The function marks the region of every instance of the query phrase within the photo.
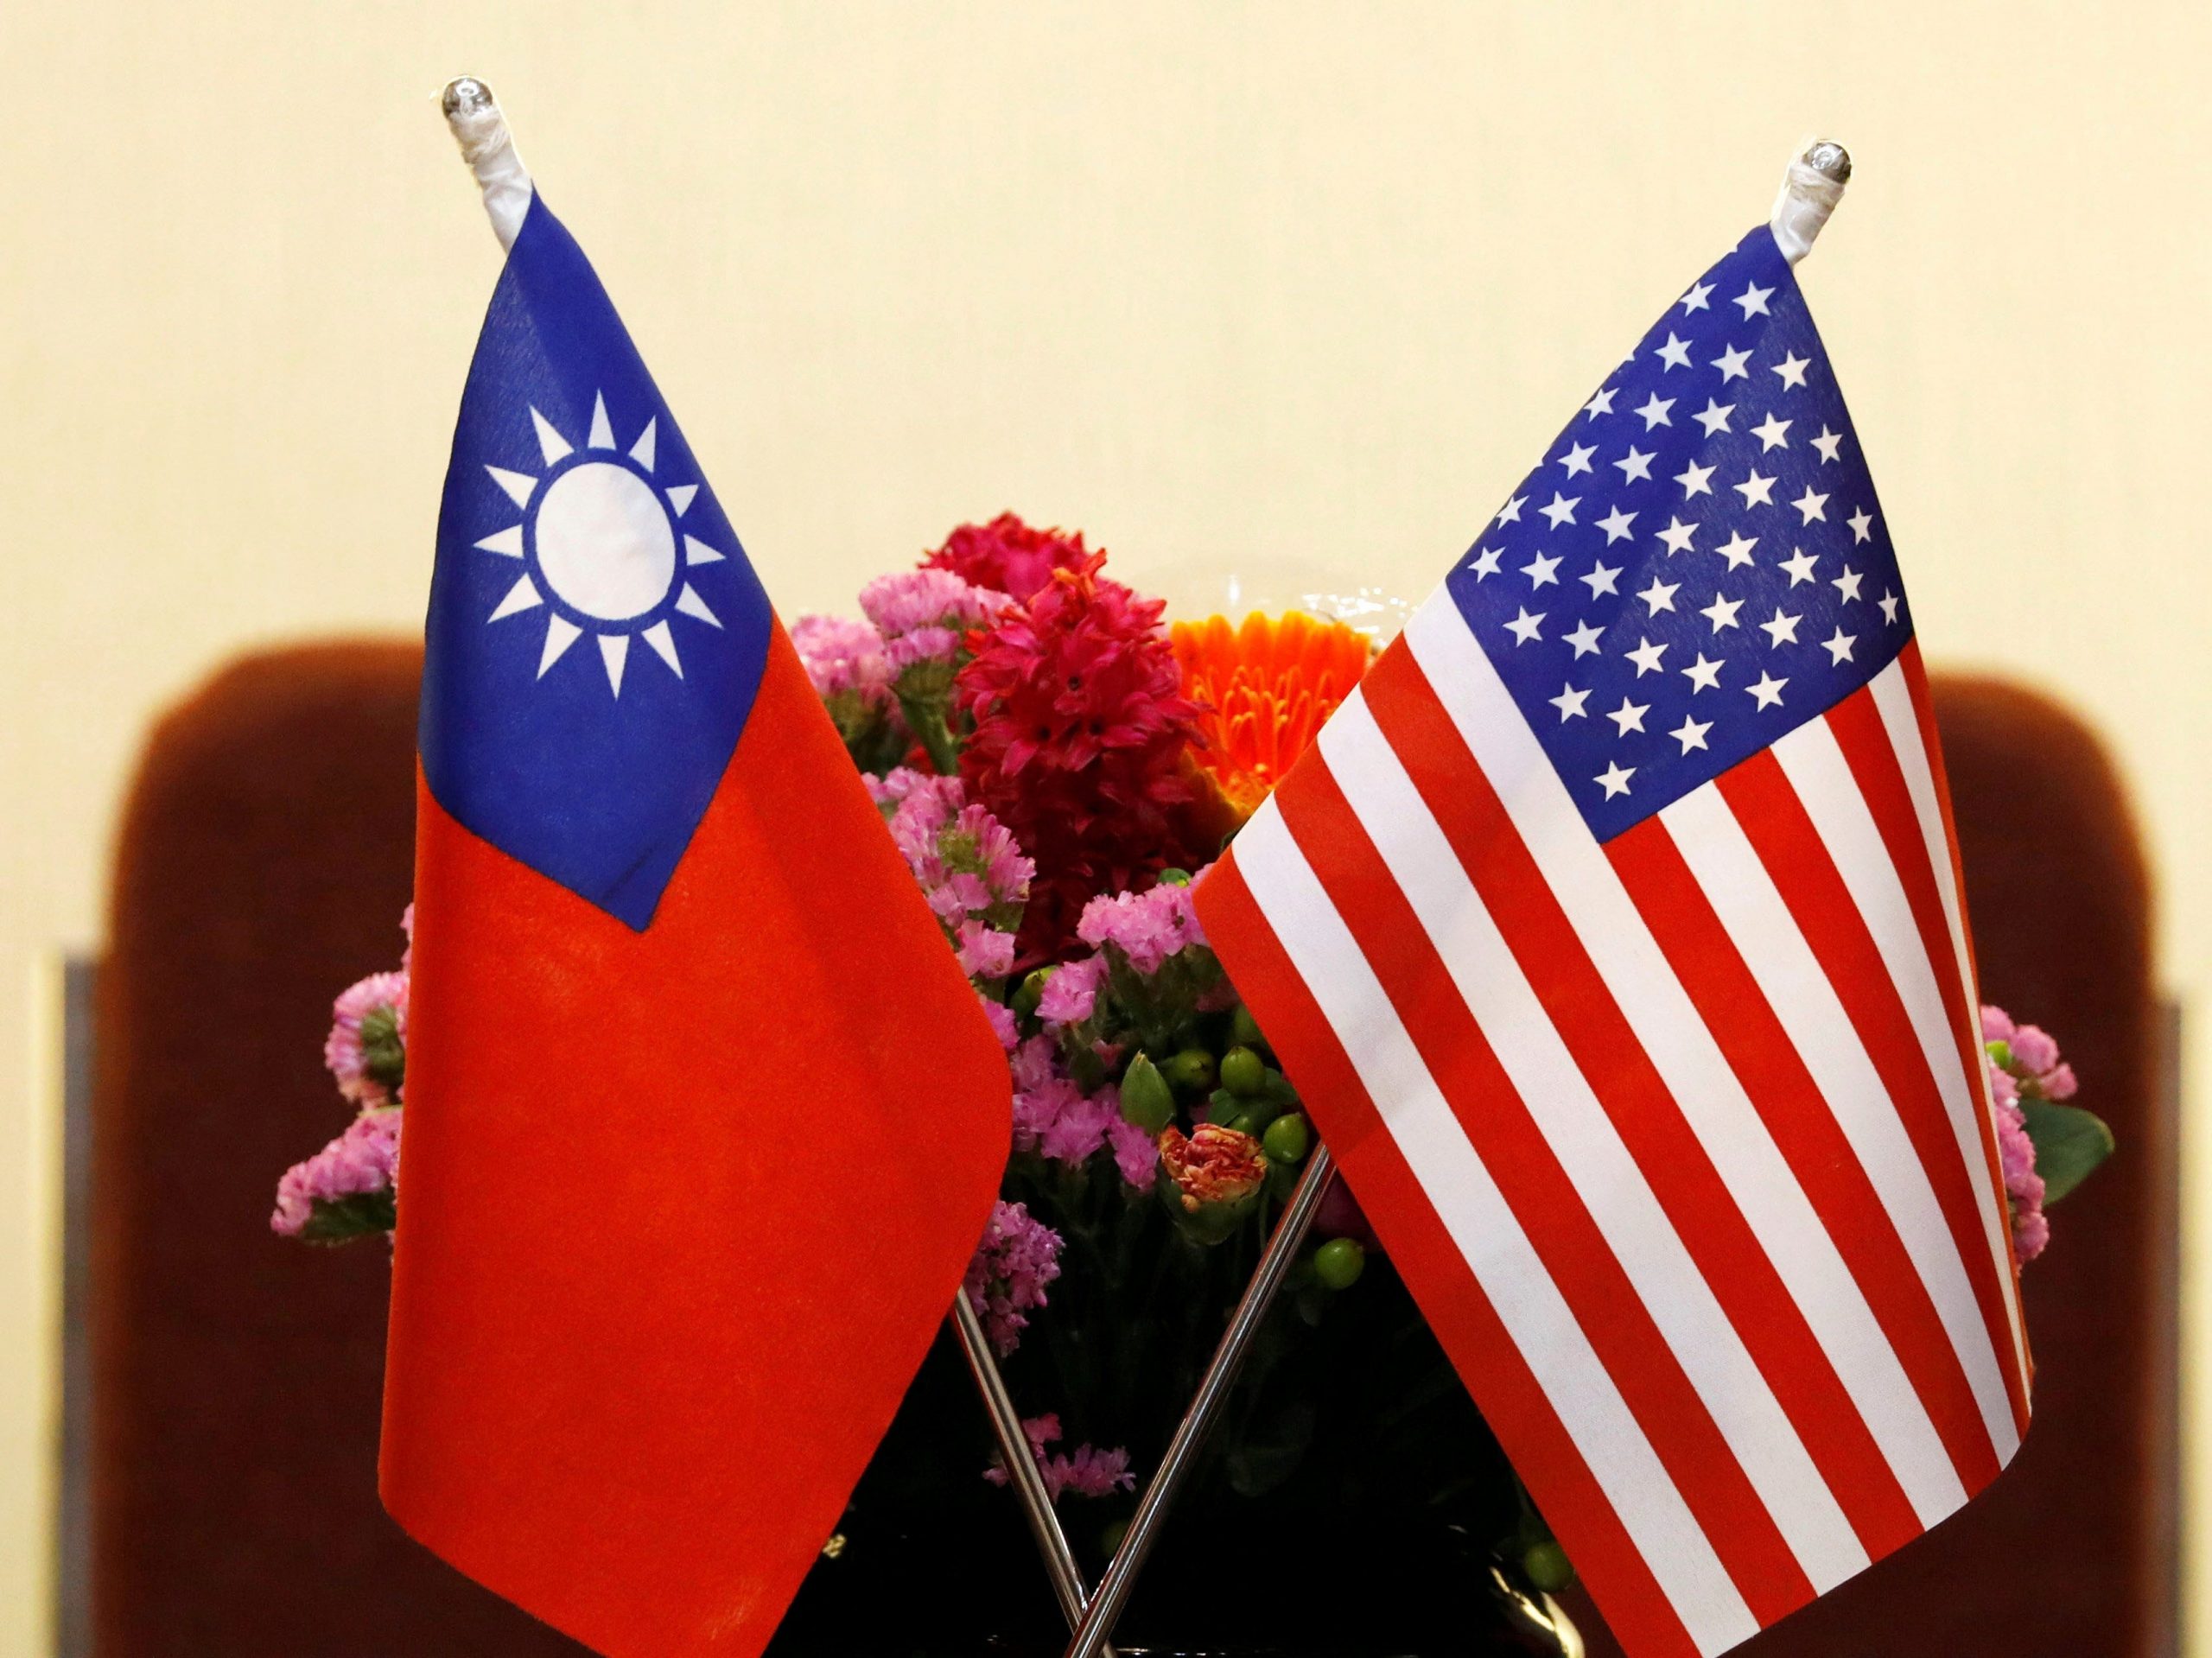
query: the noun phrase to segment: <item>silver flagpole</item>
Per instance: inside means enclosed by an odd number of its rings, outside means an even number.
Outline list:
[[[1043,1477],[980,1322],[964,1291],[957,1295],[952,1319],[1013,1483],[1069,1625],[1075,1628],[1085,1609],[1086,1590]],[[477,78],[463,76],[448,82],[441,97],[442,110],[480,186],[488,218],[503,249],[511,249],[528,213],[535,187],[517,151],[505,118],[490,88]]]
[[[1128,1598],[1166,1514],[1198,1452],[1299,1248],[1334,1172],[1325,1145],[1317,1147],[1193,1398],[1065,1652],[1065,1658],[1097,1658]],[[1820,140],[1808,146],[1789,167],[1769,222],[1779,246],[1793,266],[1806,255],[1837,204],[1852,174],[1851,156],[1841,144]]]
[[[1315,1147],[1193,1397],[1140,1502],[1125,1534],[1066,1649],[1067,1658],[1095,1658],[1102,1652],[1172,1503],[1210,1432],[1255,1335],[1273,1302],[1335,1172],[1326,1146]]]

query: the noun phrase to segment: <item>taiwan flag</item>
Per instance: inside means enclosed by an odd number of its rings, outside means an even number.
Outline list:
[[[987,1220],[1009,1143],[1009,1077],[995,1036],[819,703],[714,492],[582,251],[541,201],[533,201],[508,254],[466,384],[440,517],[424,671],[404,1190],[396,1248],[380,1479],[385,1505],[410,1532],[461,1571],[607,1655],[758,1654],[823,1545],[951,1302]]]

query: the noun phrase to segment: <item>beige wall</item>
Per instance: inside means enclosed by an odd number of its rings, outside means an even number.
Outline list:
[[[2211,759],[2204,742],[2209,292],[2202,92],[2212,10],[2196,3],[2089,5],[998,5],[331,3],[74,0],[0,16],[0,1655],[41,1652],[50,1425],[52,1134],[34,965],[55,947],[95,945],[117,795],[150,715],[231,653],[261,641],[416,621],[452,411],[497,257],[433,102],[443,77],[467,67],[499,87],[545,190],[594,256],[785,613],[833,604],[962,518],[1007,506],[1088,528],[1138,573],[1300,563],[1424,592],[1586,390],[1685,282],[1764,213],[1788,149],[1815,130],[1853,146],[1860,179],[1804,274],[1875,464],[1932,656],[2043,679],[2092,715],[2121,752],[2164,873],[2166,972],[2190,996],[2212,988]],[[303,1149],[327,1121],[324,1101],[255,1102],[298,1115]]]

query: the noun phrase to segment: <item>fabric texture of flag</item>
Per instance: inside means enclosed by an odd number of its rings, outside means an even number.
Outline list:
[[[2026,1430],[2030,1370],[1978,1030],[1969,943],[1929,694],[1889,537],[1849,416],[1789,264],[1764,226],[1694,283],[1606,380],[1200,886],[1198,909],[1391,1255],[1626,1649],[1637,1658],[1728,1649],[1934,1525],[1996,1476]]]
[[[390,1331],[381,1484],[389,1509],[422,1542],[540,1617],[609,1655],[758,1654],[827,1539],[950,1303],[988,1218],[1009,1143],[1009,1083],[1001,1050],[810,684],[712,491],[582,251],[540,200],[531,206],[499,283],[465,388],[439,523],[424,679],[406,1142]]]

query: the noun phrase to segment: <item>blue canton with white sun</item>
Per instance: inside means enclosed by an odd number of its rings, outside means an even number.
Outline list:
[[[467,829],[634,928],[644,930],[727,768],[758,689],[773,624],[769,600],[586,256],[542,201],[534,201],[496,288],[463,394],[441,511],[429,617],[419,743],[427,783],[437,803]]]
[[[1898,654],[1912,632],[1891,544],[1843,398],[1792,270],[1764,226],[1696,282],[1580,410],[1445,584],[1597,837],[1608,841],[1861,688]]]

